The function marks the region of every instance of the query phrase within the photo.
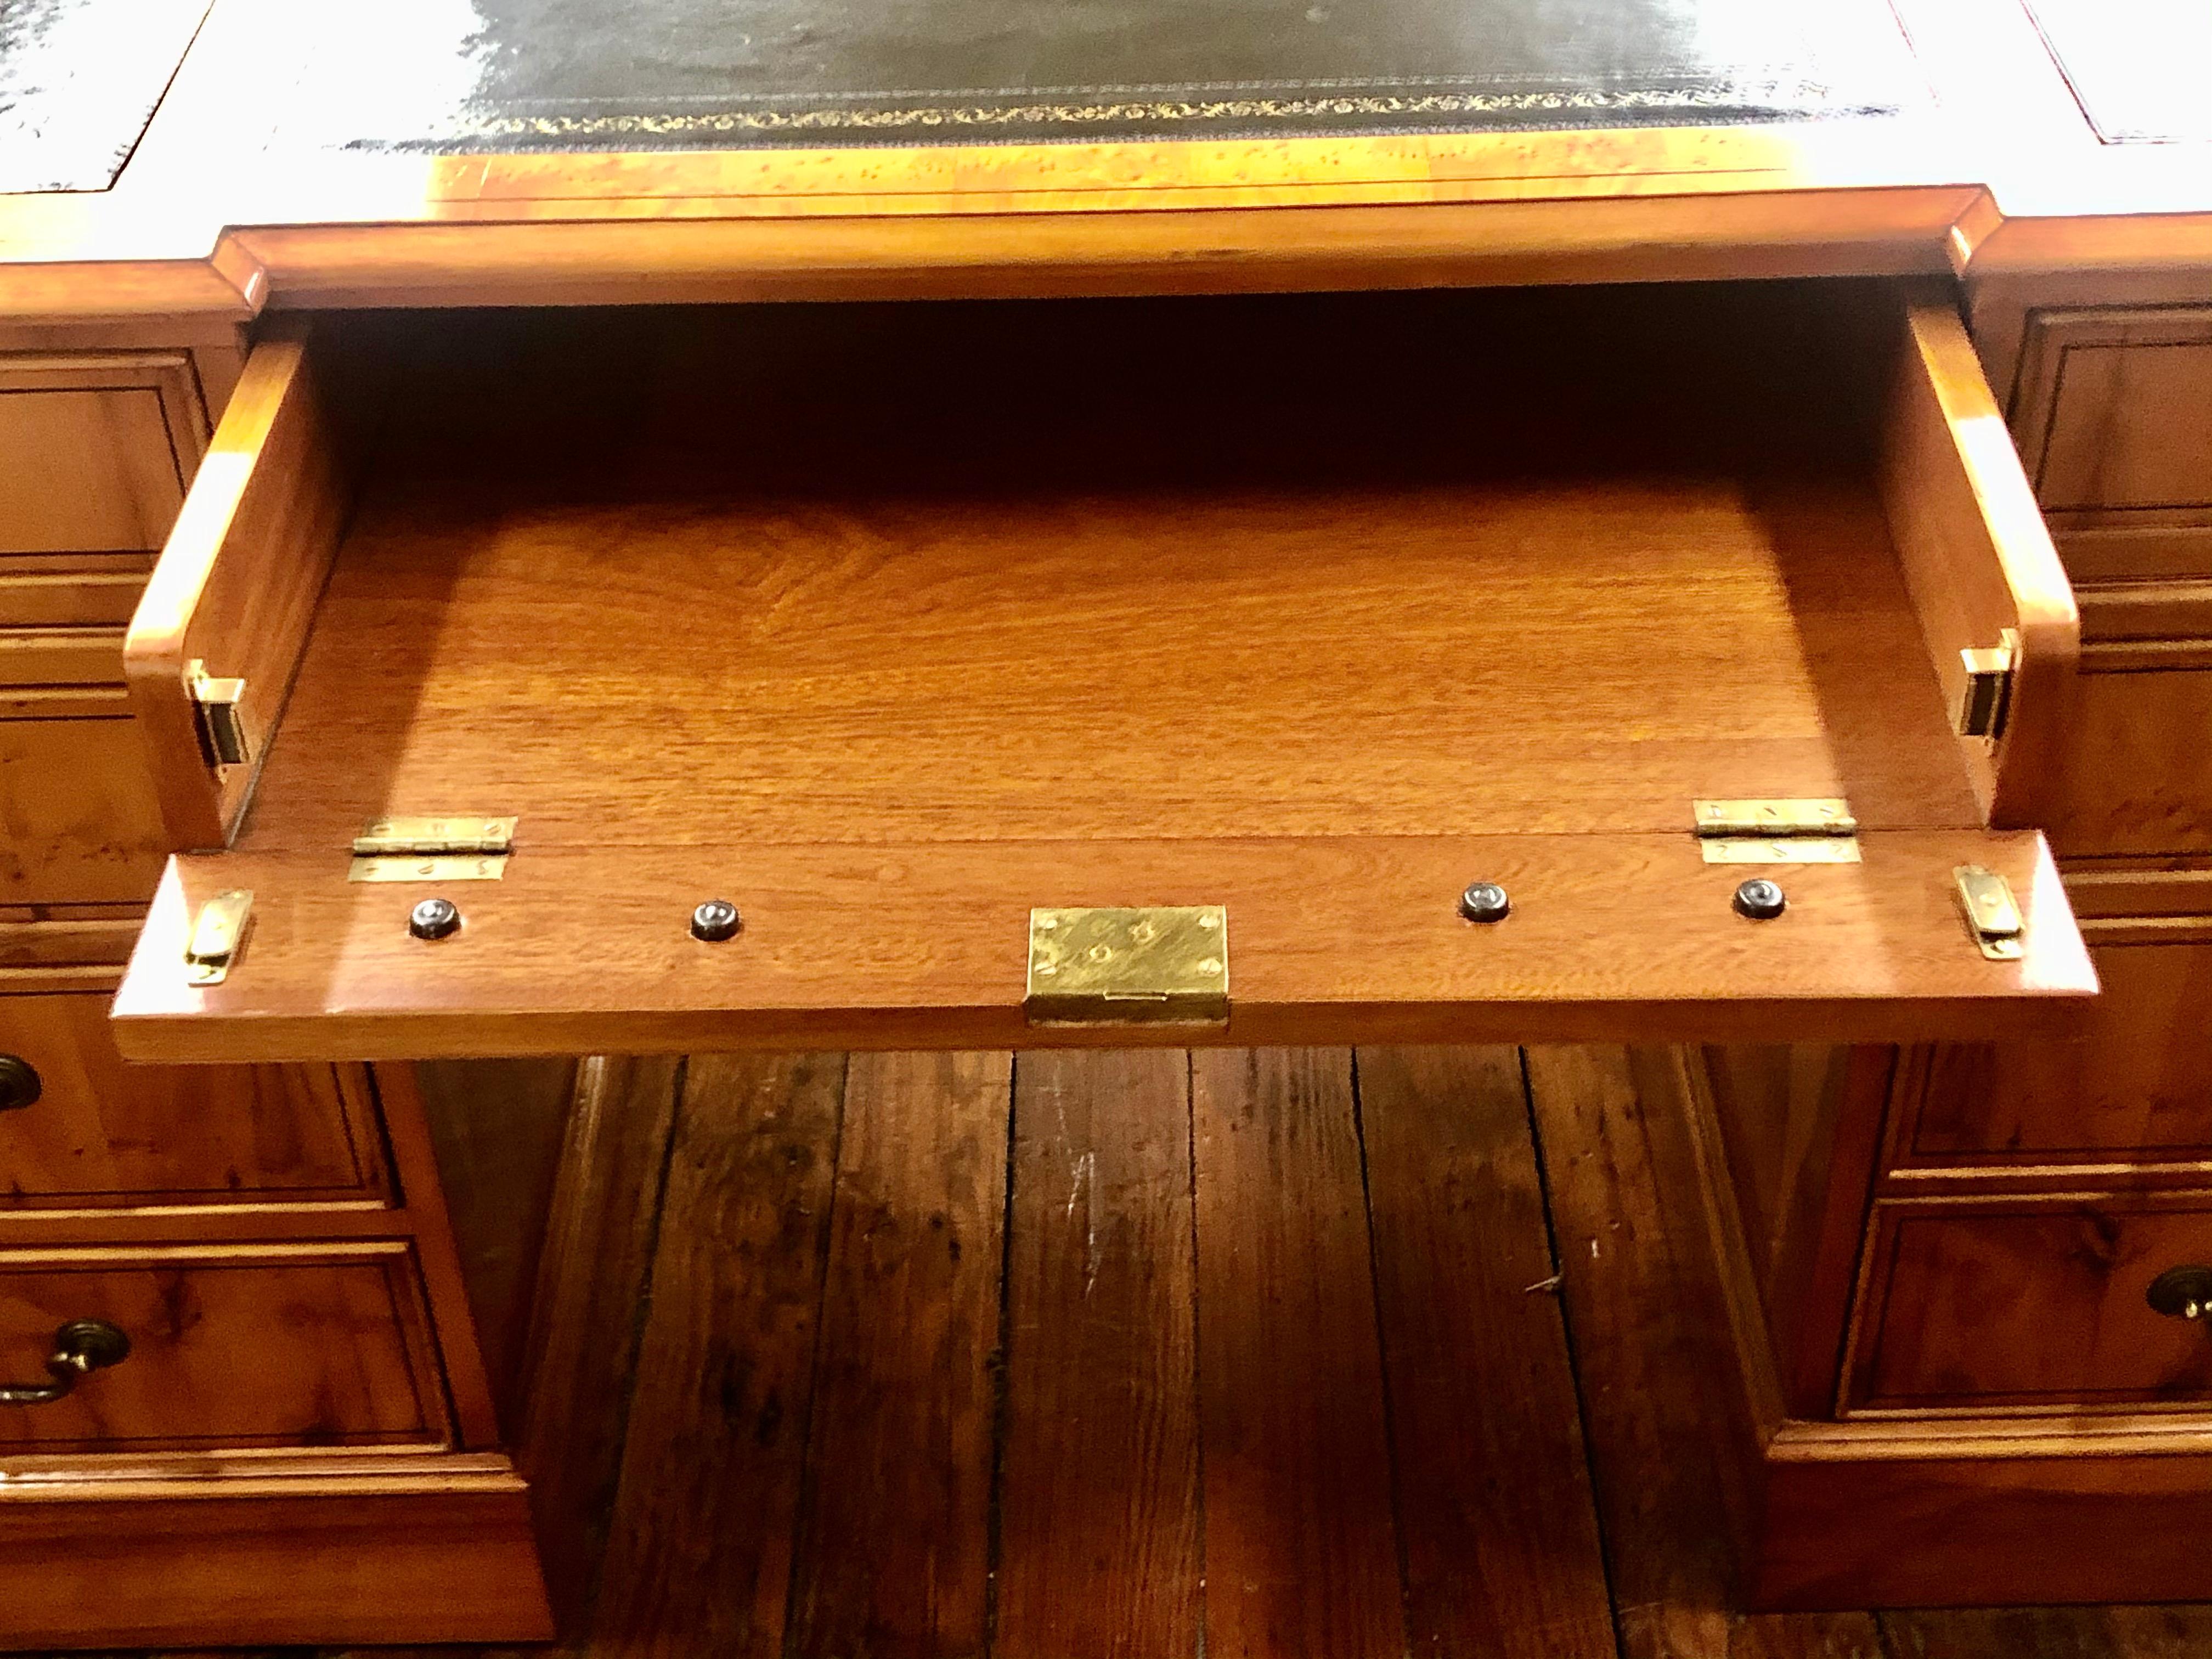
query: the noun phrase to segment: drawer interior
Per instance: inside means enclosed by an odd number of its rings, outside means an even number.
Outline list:
[[[1232,1041],[1395,1036],[1741,1034],[1789,1026],[1893,1036],[2014,1022],[2094,987],[2031,816],[2041,708],[2022,674],[2002,742],[1957,734],[1958,648],[2014,631],[2038,670],[2071,652],[2071,605],[1954,316],[1881,286],[1769,284],[1475,293],[463,313],[324,319],[262,346],[132,629],[130,672],[181,846],[118,1007],[125,1050],[177,1056],[349,1056],[833,1040],[846,1043],[1131,1040],[1113,1031],[1039,1032],[1021,1013],[1031,906],[1227,904]],[[1859,863],[1779,867],[1792,908],[1769,927],[1731,909],[1744,869],[1705,864],[1691,829],[1698,799],[1844,797],[1861,825]],[[349,842],[368,820],[461,814],[520,820],[501,880],[419,886],[349,882]],[[2030,916],[2023,961],[1984,962],[1954,909],[1950,872],[1966,862],[2001,870]],[[187,987],[177,968],[198,903],[233,887],[255,892],[252,941],[221,987]],[[185,693],[191,668],[243,678],[252,763],[211,766]],[[434,890],[460,906],[463,929],[432,945],[407,934],[408,908]],[[1472,880],[1508,884],[1515,914],[1477,930],[1454,907]],[[714,896],[744,913],[738,939],[702,947],[684,919]]]

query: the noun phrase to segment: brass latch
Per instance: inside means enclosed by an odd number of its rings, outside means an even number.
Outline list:
[[[452,815],[433,817],[381,817],[366,823],[352,842],[353,860],[348,879],[358,882],[498,880],[502,878],[519,819],[483,815]]]
[[[204,761],[212,768],[250,764],[253,757],[242,710],[247,684],[243,678],[210,677],[202,659],[188,662],[185,676],[188,692],[192,702],[198,738]]]
[[[1025,1015],[1032,1024],[1223,1024],[1229,1017],[1226,910],[1219,906],[1138,908],[1046,908],[1031,910]]]
[[[1697,799],[1693,804],[1694,831],[1701,840],[1704,861],[1712,864],[1855,863],[1861,861],[1855,820],[1845,800],[1839,798],[1778,798],[1744,799]]]
[[[2002,734],[2008,714],[2019,647],[2018,631],[2008,628],[2001,631],[1999,644],[1994,647],[1962,649],[1960,655],[1966,676],[1957,727],[1960,735],[1996,738]]]
[[[2023,956],[2023,921],[2009,885],[2002,876],[1980,866],[1966,866],[1954,868],[1954,874],[1957,894],[1968,928],[1983,955],[1990,960],[2017,961]]]
[[[212,986],[222,983],[241,952],[250,922],[253,893],[249,890],[229,890],[217,893],[201,906],[185,949],[185,982],[194,986]]]

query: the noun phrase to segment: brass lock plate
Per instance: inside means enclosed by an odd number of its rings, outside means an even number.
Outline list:
[[[1225,908],[1222,906],[1132,908],[1041,908],[1031,910],[1025,1015],[1032,1024],[1223,1024],[1229,1018],[1229,990]]]

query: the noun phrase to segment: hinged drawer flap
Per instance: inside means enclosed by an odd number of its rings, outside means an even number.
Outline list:
[[[514,855],[504,880],[446,890],[461,918],[447,937],[415,938],[410,911],[433,888],[349,884],[343,854],[192,855],[173,861],[115,1009],[118,1044],[135,1057],[301,1059],[799,1047],[1018,1047],[1094,1043],[1758,1040],[1900,1041],[2050,1030],[2096,983],[2047,850],[2034,833],[1897,832],[1863,836],[1863,862],[1777,870],[1788,908],[1774,921],[1747,921],[1732,902],[1744,871],[1703,863],[1693,836],[1357,839],[1326,841],[537,850]],[[1029,1020],[1030,914],[1041,896],[1057,907],[1219,904],[1235,936],[1236,978],[1224,1025],[1059,1026]],[[255,931],[222,986],[195,989],[179,969],[189,918],[219,884],[255,889]],[[2005,876],[2023,916],[2021,960],[1986,961],[1957,909],[1953,870],[1971,861]],[[740,907],[744,928],[722,943],[695,939],[688,922],[711,888]],[[1510,914],[1491,926],[1466,920],[1460,896],[1477,875],[1510,894]]]

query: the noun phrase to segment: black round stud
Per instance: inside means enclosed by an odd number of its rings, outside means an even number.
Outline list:
[[[35,1067],[21,1057],[0,1054],[0,1111],[23,1109],[35,1103],[42,1095],[42,1081]]]
[[[1502,921],[1510,914],[1510,903],[1507,891],[1500,885],[1492,882],[1479,881],[1468,885],[1459,899],[1459,910],[1463,918],[1472,922],[1488,924]]]
[[[1753,878],[1745,881],[1736,889],[1733,902],[1735,911],[1747,918],[1760,921],[1773,919],[1781,915],[1787,907],[1786,895],[1778,883],[1765,878]]]
[[[445,897],[430,897],[419,902],[410,915],[409,931],[417,939],[435,939],[446,938],[459,929],[462,919],[457,905]]]
[[[693,937],[704,942],[721,942],[736,936],[742,930],[742,917],[737,907],[727,900],[717,898],[703,902],[696,908],[690,918],[690,930]]]

